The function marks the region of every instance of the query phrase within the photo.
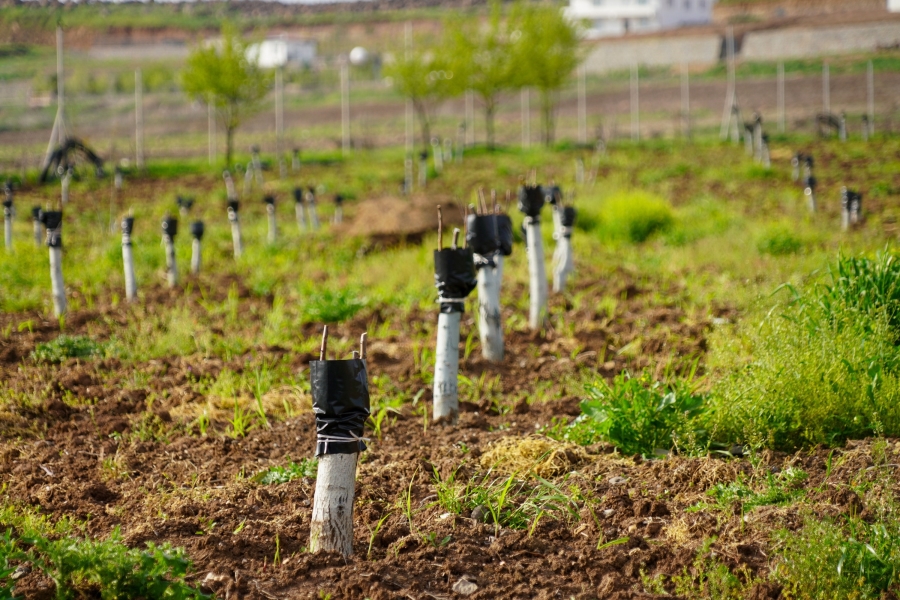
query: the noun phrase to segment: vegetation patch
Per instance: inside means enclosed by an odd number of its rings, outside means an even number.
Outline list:
[[[38,343],[32,353],[32,357],[35,361],[55,364],[61,363],[70,358],[90,358],[104,354],[105,345],[85,336],[70,336],[64,334],[49,342]]]
[[[601,208],[602,229],[605,235],[611,239],[636,243],[643,243],[655,234],[668,230],[674,222],[674,215],[671,207],[667,201],[660,197],[650,193],[641,191],[633,191],[615,195],[605,200]]]

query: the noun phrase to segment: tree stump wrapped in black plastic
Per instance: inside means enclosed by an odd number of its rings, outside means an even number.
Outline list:
[[[163,241],[165,246],[166,254],[167,278],[169,286],[176,286],[178,279],[178,275],[174,244],[174,237],[177,235],[178,223],[177,219],[168,215],[163,218],[162,225]]]
[[[434,251],[435,277],[435,282],[438,292],[441,313],[447,314],[457,312],[461,314],[464,310],[464,300],[476,287],[477,283],[472,251],[470,248],[446,248]]]
[[[364,427],[370,413],[370,402],[367,376],[366,361],[360,358],[345,360],[319,360],[310,362],[310,375],[317,434],[316,456],[332,454],[348,454],[361,452],[367,448],[363,439]]]
[[[519,189],[518,204],[519,210],[532,219],[538,219],[541,211],[545,203],[545,193],[543,188],[539,185],[530,186],[524,185]]]
[[[493,214],[480,215],[472,213],[467,216],[466,239],[466,245],[475,254],[476,268],[481,268],[487,266],[494,266],[493,256],[500,248],[497,215]]]
[[[327,360],[326,350],[328,331],[327,326],[323,333],[320,360],[310,362],[310,378],[317,432],[316,455],[318,459],[317,476],[310,527],[310,551],[314,553],[322,551],[339,552],[346,557],[353,553],[353,512],[358,454],[365,449],[364,426],[370,414],[370,408],[366,361],[366,333],[362,335],[359,353],[349,360]]]
[[[65,314],[67,310],[67,306],[62,269],[62,244],[61,231],[63,215],[62,211],[42,211],[41,218],[46,230],[46,243],[49,248],[52,294],[55,316],[59,317]]]
[[[55,248],[62,248],[61,232],[62,218],[62,211],[42,211],[41,215],[41,219],[46,231],[46,243],[48,247]]]

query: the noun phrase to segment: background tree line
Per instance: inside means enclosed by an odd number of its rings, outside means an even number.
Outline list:
[[[395,60],[385,68],[397,91],[411,101],[418,121],[423,146],[427,148],[430,143],[431,120],[439,103],[470,91],[479,99],[484,114],[488,148],[493,149],[495,144],[494,123],[499,98],[501,93],[530,88],[539,94],[542,140],[547,146],[553,142],[559,93],[581,61],[578,32],[575,25],[564,18],[559,8],[551,4],[533,4],[520,1],[511,6],[505,16],[499,3],[495,3],[486,22],[475,19],[456,18],[446,21],[443,35],[417,38],[413,44],[396,49]]]

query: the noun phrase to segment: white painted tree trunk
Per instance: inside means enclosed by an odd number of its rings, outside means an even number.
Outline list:
[[[64,207],[67,204],[69,199],[69,189],[71,177],[70,173],[67,172],[62,178],[61,183],[61,202]]]
[[[12,251],[12,217],[9,213],[4,216],[4,229],[5,247],[7,251]]]
[[[439,313],[438,325],[434,385],[433,393],[434,397],[434,420],[444,418],[451,424],[456,424],[458,420],[458,384],[459,344],[460,322],[461,313]]]
[[[241,258],[243,249],[241,231],[239,222],[236,217],[231,222],[231,226],[233,243],[234,257],[237,258]]]
[[[574,270],[571,241],[570,237],[560,234],[556,243],[557,252],[554,263],[554,273],[553,292],[560,293],[565,290],[568,274]]]
[[[178,280],[177,265],[175,254],[175,250],[173,240],[169,235],[164,236],[164,241],[166,256],[167,278],[168,286],[173,287],[176,285]]]
[[[504,344],[502,326],[499,287],[500,282],[498,268],[484,267],[477,271],[477,275],[479,307],[479,331],[483,357],[492,362],[502,362],[504,354]]]
[[[815,194],[811,188],[805,188],[805,195],[807,196],[809,212],[815,213],[817,209]]]
[[[343,215],[343,210],[341,206],[337,206],[335,210],[333,222],[335,224],[340,224],[342,223]]]
[[[530,282],[530,298],[529,325],[532,330],[539,330],[543,325],[546,314],[548,290],[540,224],[539,220],[526,217],[525,221]]]
[[[850,224],[850,212],[849,207],[842,210],[842,231],[848,231]]]
[[[308,210],[309,216],[310,226],[313,231],[317,231],[320,227],[320,223],[318,218],[316,204],[315,202],[309,202],[308,205]]]
[[[303,204],[299,202],[295,202],[295,212],[297,224],[302,233],[306,228],[306,221],[304,213],[304,209]]]
[[[42,246],[43,234],[41,222],[38,220],[33,220],[33,226],[34,238],[36,246]]]
[[[269,243],[275,243],[277,239],[277,225],[276,218],[275,209],[274,205],[267,204],[266,207],[268,218],[268,236],[267,238]]]
[[[194,238],[192,244],[192,248],[191,271],[194,275],[199,274],[201,266],[201,252],[202,248],[201,244],[201,240]]]
[[[62,269],[62,249],[57,246],[49,248],[52,298],[53,298],[54,314],[57,318],[65,314],[67,310],[67,302],[65,293]]]
[[[133,302],[136,298],[137,290],[135,273],[133,261],[132,245],[128,244],[123,244],[122,248],[124,269],[126,299]]]
[[[353,532],[353,509],[355,490],[355,482],[358,453],[324,455],[319,457],[316,486],[310,528],[310,552],[339,552],[346,557],[352,554]]]

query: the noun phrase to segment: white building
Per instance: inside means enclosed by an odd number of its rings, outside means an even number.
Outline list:
[[[586,37],[595,38],[624,35],[633,32],[647,32],[689,25],[705,24],[711,21],[713,0],[569,0],[570,4],[565,10],[566,15],[571,19],[583,22],[586,26]]]
[[[313,40],[277,36],[266,39],[260,43],[250,46],[247,53],[249,60],[258,62],[259,66],[266,68],[272,68],[280,66],[311,66],[317,56],[317,43]]]

